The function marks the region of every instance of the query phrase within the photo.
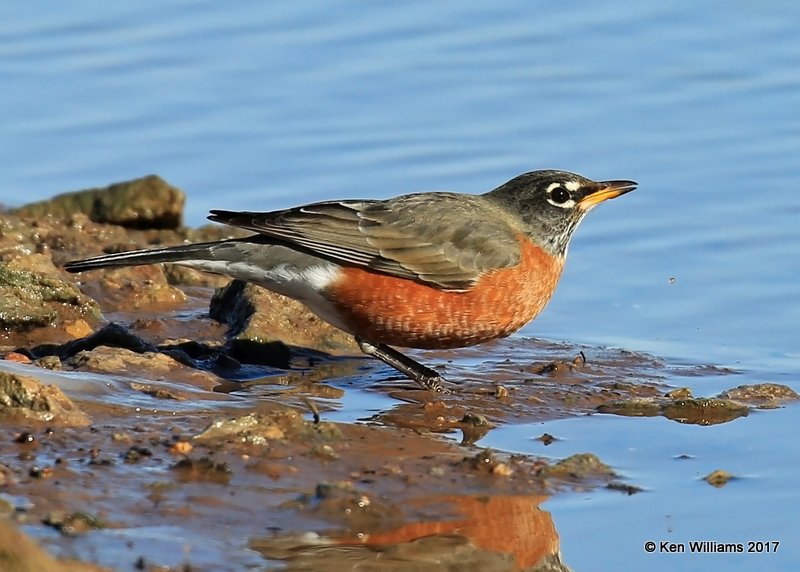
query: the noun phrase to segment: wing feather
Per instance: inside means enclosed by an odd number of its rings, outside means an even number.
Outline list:
[[[425,283],[444,290],[464,290],[470,288],[486,272],[516,265],[520,258],[519,233],[513,219],[504,213],[487,217],[487,209],[493,208],[477,196],[448,193],[425,193],[398,197],[384,201],[328,201],[285,210],[265,213],[249,212],[212,211],[211,220],[251,230],[273,238],[300,246],[326,258]]]

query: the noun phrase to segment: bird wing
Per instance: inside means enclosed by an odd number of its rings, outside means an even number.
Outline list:
[[[519,262],[521,255],[517,232],[506,216],[487,216],[487,209],[496,210],[476,196],[450,193],[426,193],[407,195],[383,201],[373,200],[349,200],[321,202],[290,209],[265,213],[211,210],[210,220],[250,230],[299,246],[327,259],[425,283],[444,290],[466,290],[475,284],[481,275],[492,270],[514,266]]]

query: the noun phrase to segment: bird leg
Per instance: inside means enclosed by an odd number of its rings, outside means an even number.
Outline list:
[[[421,388],[441,393],[450,393],[446,387],[444,378],[432,369],[412,359],[393,348],[383,344],[374,345],[360,339],[355,338],[362,352],[381,361],[395,369],[417,383]]]

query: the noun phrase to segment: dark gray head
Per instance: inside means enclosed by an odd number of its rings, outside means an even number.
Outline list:
[[[539,245],[553,255],[565,256],[571,235],[586,214],[596,205],[608,199],[614,198],[635,189],[638,183],[627,180],[596,182],[576,174],[564,171],[548,170],[541,170],[522,174],[484,195],[488,199],[496,202],[507,211],[519,216],[523,223],[527,234]]]

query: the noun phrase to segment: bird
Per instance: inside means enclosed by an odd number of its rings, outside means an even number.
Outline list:
[[[568,171],[538,170],[524,173],[482,195],[439,191],[407,194],[387,199],[328,200],[270,212],[210,210],[209,220],[254,232],[248,237],[108,254],[66,263],[65,270],[74,273],[96,269],[162,263],[172,263],[249,282],[302,302],[318,317],[353,336],[362,352],[397,370],[425,390],[448,392],[446,380],[436,371],[395,348],[446,349],[476,345],[510,335],[535,318],[551,299],[561,276],[572,234],[588,212],[600,203],[634,190],[638,184],[629,180],[594,181]]]

